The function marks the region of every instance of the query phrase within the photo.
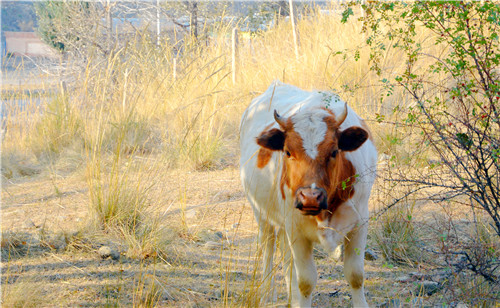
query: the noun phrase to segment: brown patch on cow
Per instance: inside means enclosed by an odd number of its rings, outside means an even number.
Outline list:
[[[324,120],[328,127],[325,139],[318,147],[318,154],[317,159],[327,160],[327,169],[330,176],[329,183],[326,183],[329,203],[328,208],[330,215],[343,203],[352,197],[354,193],[354,186],[356,170],[350,161],[345,158],[345,153],[341,151],[338,151],[338,125],[333,114],[332,116],[324,119]],[[334,158],[332,155],[334,151],[337,151]]]
[[[268,163],[270,160],[272,156],[272,150],[267,149],[261,146],[258,153],[257,160],[257,167],[261,169],[265,167]],[[272,124],[267,125],[261,133],[260,135],[261,135],[268,131],[273,127],[274,123],[270,123]]]
[[[267,165],[271,158],[273,153],[271,150],[261,147],[259,150],[257,158],[257,167],[261,169],[265,167]]]
[[[373,142],[374,142],[374,140],[369,128],[364,119],[360,119],[361,128],[363,128],[368,134],[368,139]]]
[[[352,273],[351,274],[349,278],[348,276],[349,282],[349,283],[353,289],[358,289],[362,287],[364,282],[364,278],[363,273],[358,272],[354,272]]]
[[[289,182],[287,174],[287,166],[285,161],[283,161],[282,173],[280,181],[280,189],[282,196],[283,200],[287,199],[285,198],[284,185],[287,185],[289,188]]]
[[[345,152],[339,152],[333,162],[334,166],[332,171],[331,186],[329,190],[329,197],[330,203],[328,204],[328,208],[329,212],[333,213],[340,205],[346,201],[351,198],[354,193],[354,187],[353,187],[356,177],[355,178],[356,173],[355,169],[351,162],[345,158]]]
[[[301,293],[304,297],[308,297],[311,295],[313,288],[313,287],[310,282],[301,280],[299,280],[299,289]]]
[[[324,122],[328,125],[324,140],[318,146],[318,154],[313,161],[304,151],[301,136],[294,131],[293,124],[289,118],[285,129],[286,138],[284,148],[284,157],[282,174],[280,182],[280,186],[283,199],[285,198],[284,187],[286,185],[294,192],[300,187],[308,186],[315,182],[318,187],[324,188],[328,194],[328,210],[325,219],[330,219],[334,211],[343,203],[352,197],[354,193],[354,186],[356,170],[350,161],[345,158],[345,153],[338,151],[338,136],[339,138],[338,126],[335,116],[330,110],[326,109],[331,115],[324,118]],[[286,152],[290,152],[291,157],[287,158]],[[331,156],[334,151],[337,151],[335,157]]]

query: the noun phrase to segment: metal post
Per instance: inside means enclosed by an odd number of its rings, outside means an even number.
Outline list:
[[[233,84],[236,84],[236,68],[237,70],[236,64],[238,49],[238,30],[235,26],[232,31],[232,78]]]

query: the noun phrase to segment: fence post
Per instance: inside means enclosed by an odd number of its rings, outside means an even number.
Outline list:
[[[173,59],[173,78],[174,82],[176,80],[177,70],[177,59],[175,56]]]
[[[160,0],[157,0],[156,5],[156,14],[157,38],[156,43],[157,47],[160,47],[160,36],[161,32],[160,19]]]
[[[300,58],[299,57],[298,42],[298,38],[295,26],[295,19],[293,7],[293,0],[289,0],[290,14],[290,19],[292,27],[292,32],[293,36],[295,53],[296,59]]]
[[[238,53],[238,30],[235,26],[232,31],[232,79],[233,85],[236,84],[236,78],[237,62],[236,64]]]

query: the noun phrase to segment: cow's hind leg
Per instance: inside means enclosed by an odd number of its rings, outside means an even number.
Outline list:
[[[288,305],[291,306],[292,294],[298,294],[299,290],[298,289],[297,277],[294,264],[293,265],[293,260],[290,246],[285,232],[283,228],[280,228],[278,234],[278,238],[280,242],[280,247],[282,255],[282,259],[284,276],[286,283],[288,299]]]
[[[262,254],[263,266],[262,276],[262,280],[259,288],[259,292],[262,299],[262,303],[266,302],[268,298],[272,298],[274,302],[276,296],[274,288],[274,263],[273,261],[276,244],[276,240],[275,229],[271,224],[266,221],[262,219],[259,224],[259,254]]]
[[[348,234],[344,241],[344,273],[347,280],[351,287],[353,307],[368,307],[365,297],[364,290],[364,257],[367,233],[367,228],[366,223],[357,227]]]

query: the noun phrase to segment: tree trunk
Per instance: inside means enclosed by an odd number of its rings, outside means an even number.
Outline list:
[[[197,39],[198,37],[198,4],[196,1],[192,1],[191,3],[190,10],[190,14],[191,16],[190,21],[190,25],[191,35],[195,38]]]

